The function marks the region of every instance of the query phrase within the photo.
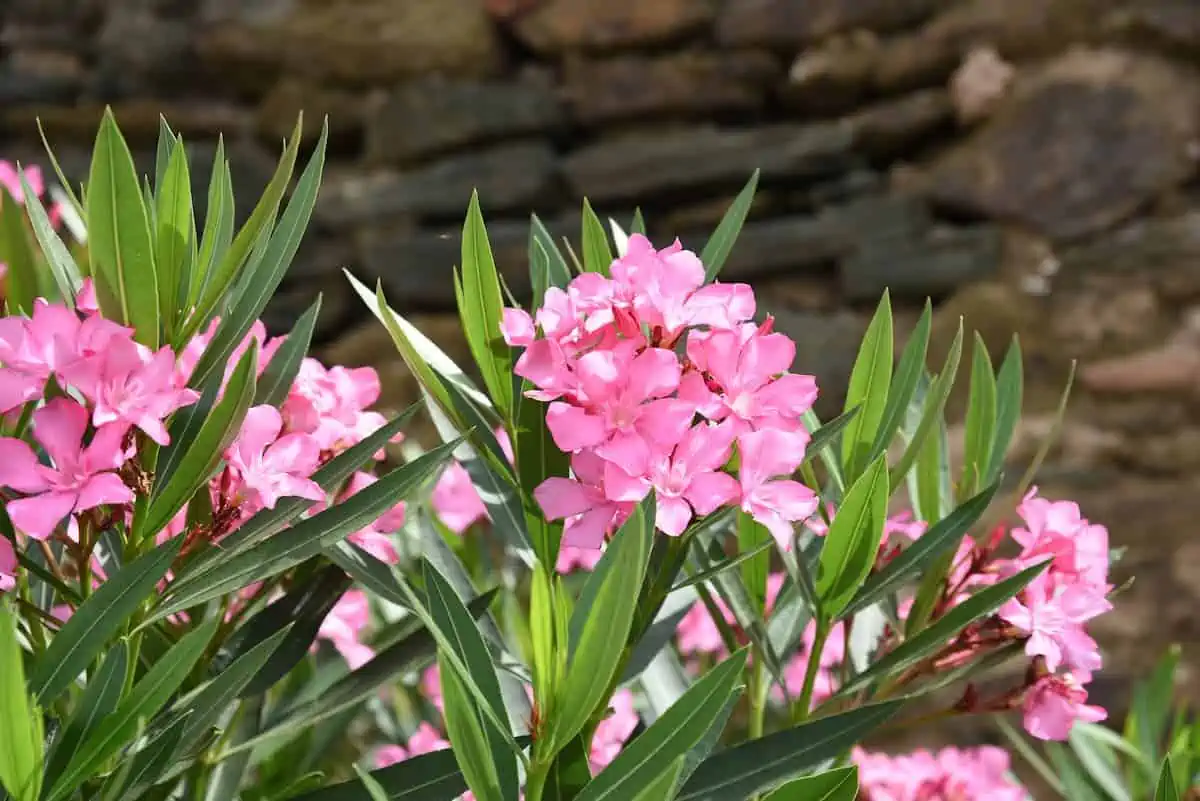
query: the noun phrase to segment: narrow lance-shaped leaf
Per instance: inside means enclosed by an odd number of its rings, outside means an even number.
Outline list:
[[[211,169],[205,208],[205,224],[201,236],[195,268],[189,277],[186,294],[180,297],[181,306],[189,309],[196,305],[210,282],[214,279],[215,265],[221,262],[232,243],[235,212],[229,165],[226,159],[223,136],[218,136]],[[172,343],[180,348],[202,324],[201,320],[193,314],[185,328],[176,337]]]
[[[217,306],[239,274],[263,230],[275,220],[280,203],[290,182],[298,154],[303,120],[302,114],[298,120],[275,172],[243,228],[239,231],[221,257],[208,266],[202,281],[203,289],[196,303],[196,308],[184,329],[184,342],[209,322]],[[226,172],[222,177],[221,195],[228,199],[232,199],[232,192],[227,179],[227,164],[220,167]],[[213,187],[210,183],[210,213]],[[231,202],[228,212],[231,218],[233,211]],[[202,243],[201,254],[205,250]]]
[[[445,714],[448,733],[469,786],[481,801],[503,801],[517,796],[517,772],[515,756],[507,747],[505,732],[495,731],[492,719],[506,720],[506,713],[494,667],[486,646],[468,611],[454,591],[436,570],[426,561],[423,571],[430,611],[439,628],[449,637],[451,645],[490,705],[492,715],[485,716],[453,667],[439,655],[439,663],[445,697]]]
[[[729,748],[706,759],[685,784],[677,797],[678,801],[728,801],[735,798],[747,798],[796,777],[852,747],[894,714],[901,705],[897,700],[860,707],[843,713],[824,717]]]
[[[932,304],[927,299],[923,312],[905,346],[892,379],[883,416],[870,455],[871,459],[887,451],[905,418],[908,408],[918,384],[924,373],[932,320]]]
[[[875,562],[887,513],[888,485],[886,456],[880,456],[850,488],[831,524],[821,552],[816,588],[821,604],[821,613],[829,619],[836,619],[858,590]]]
[[[463,229],[461,250],[462,264],[462,296],[459,310],[468,344],[496,408],[504,419],[511,419],[513,404],[512,355],[500,332],[503,304],[498,276],[481,211],[477,191],[472,196]]]
[[[37,264],[24,226],[22,208],[4,186],[0,186],[0,264],[5,264],[7,269],[3,277],[3,289],[9,315],[23,314],[28,315],[32,313],[34,299],[42,294],[39,290]]]
[[[943,647],[969,624],[992,613],[1008,600],[1016,595],[1047,567],[1045,562],[1027,568],[1015,575],[979,591],[957,604],[927,627],[915,633],[894,649],[883,656],[839,690],[839,697],[851,693],[880,678],[891,675],[912,665]]]
[[[706,282],[714,280],[718,275],[729,255],[745,222],[756,192],[761,171],[756,169],[742,190],[738,194],[709,239],[701,253],[700,260],[705,266],[705,274]]]
[[[30,691],[43,703],[50,703],[75,680],[104,648],[111,636],[127,623],[129,616],[154,590],[179,552],[183,538],[177,537],[136,559],[108,578],[71,616],[51,641],[49,646],[34,664],[29,683]]]
[[[766,797],[765,801],[855,801],[859,793],[858,767],[852,766],[828,771],[792,781],[779,788]]]
[[[568,263],[553,238],[537,215],[531,214],[530,247],[532,252],[535,242],[547,256],[547,285],[564,289],[571,279],[571,273]],[[539,301],[535,306],[541,306]]]
[[[968,405],[965,427],[965,445],[962,469],[959,484],[962,492],[969,493],[975,492],[982,482],[987,471],[995,432],[996,414],[996,380],[986,345],[978,333],[976,333],[973,347]]]
[[[930,435],[940,425],[944,425],[943,412],[955,379],[960,361],[963,337],[962,323],[960,319],[957,333],[943,364],[943,368],[931,382],[924,393],[919,392],[924,381],[918,380],[918,393],[914,398],[924,395],[924,403],[914,426],[909,427],[907,420],[901,430],[906,443],[905,451],[891,472],[890,483],[893,491],[904,481]],[[922,510],[927,516],[930,510]]]
[[[583,266],[586,272],[597,272],[609,276],[613,256],[603,224],[592,208],[589,202],[585,198],[583,206],[582,228]]]
[[[40,796],[43,773],[43,734],[41,713],[32,702],[26,684],[22,653],[17,637],[17,621],[6,600],[0,597],[0,744],[0,787],[7,790],[15,801],[36,801]]]
[[[176,450],[167,451],[168,464],[178,465],[168,473],[163,469],[158,475],[167,475],[165,483],[156,487],[144,525],[135,529],[135,535],[147,536],[160,531],[201,487],[206,484],[221,461],[225,450],[237,435],[254,394],[257,365],[257,343],[252,343],[238,362],[224,390],[224,396],[205,419],[188,447],[184,450],[176,442]],[[170,457],[178,452],[174,460]]]
[[[110,649],[99,669],[90,676],[79,704],[66,724],[60,731],[49,754],[46,775],[54,777],[62,773],[71,758],[88,736],[107,718],[113,713],[122,697],[128,668],[128,647],[123,639]]]
[[[743,649],[715,667],[697,682],[649,728],[629,744],[577,797],[577,801],[618,801],[631,797],[636,789],[648,786],[659,779],[718,723],[728,700],[741,692],[738,685],[747,657],[747,651]]]
[[[322,295],[318,294],[316,299],[301,316],[287,335],[283,343],[273,356],[257,382],[254,405],[266,404],[278,407],[285,401],[308,351],[320,312]]]
[[[654,528],[654,503],[652,494],[636,508],[611,542],[586,584],[570,619],[570,661],[550,726],[550,743],[564,744],[578,733],[595,712],[599,704],[607,702],[605,695],[618,669],[632,625],[640,589],[647,569]]]
[[[143,722],[156,713],[176,691],[198,661],[215,632],[220,620],[213,618],[189,632],[136,683],[114,713],[103,721],[74,754],[67,768],[57,776],[49,794],[49,801],[65,798],[101,765],[134,739]]]
[[[70,308],[74,308],[74,299],[82,284],[80,269],[64,243],[55,231],[41,202],[36,196],[26,177],[22,171],[21,180],[25,208],[30,220],[33,231],[58,289],[62,302]]]
[[[1009,445],[1020,417],[1023,399],[1023,373],[1022,354],[1018,338],[1015,335],[997,374],[997,384],[995,431],[990,450],[989,460],[982,481],[993,482],[1003,468]]]
[[[261,258],[251,257],[228,312],[223,316],[207,347],[195,367],[189,382],[194,386],[202,385],[209,373],[223,369],[227,361],[260,316],[282,280],[296,253],[314,208],[324,166],[328,127],[327,121],[313,153],[298,182],[296,189],[268,240],[256,241],[256,248],[264,241]]]
[[[157,267],[159,302],[164,330],[168,341],[173,338],[180,314],[179,299],[182,283],[188,280],[192,269],[191,261],[196,243],[196,232],[191,191],[191,182],[186,153],[182,140],[176,140],[170,152],[165,173],[160,173],[161,179],[157,186],[157,227],[155,257]]]
[[[862,341],[851,376],[845,404],[846,411],[859,406],[859,411],[846,427],[842,442],[842,461],[848,481],[853,482],[865,467],[874,441],[883,419],[887,403],[892,371],[893,349],[893,326],[889,294],[885,292]]]
[[[161,313],[157,272],[148,217],[132,157],[110,109],[106,109],[95,143],[86,199],[89,252],[97,282],[98,296],[106,317],[134,326],[136,340],[153,349],[157,348],[160,341]]]

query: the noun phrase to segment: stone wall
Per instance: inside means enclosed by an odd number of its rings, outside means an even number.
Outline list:
[[[944,350],[961,313],[998,355],[1016,331],[1029,364],[1027,419],[1016,447],[1028,455],[1044,432],[1071,359],[1082,364],[1069,422],[1045,472],[1046,490],[1075,496],[1130,549],[1121,571],[1140,575],[1105,626],[1116,689],[1170,637],[1199,642],[1200,415],[1195,412],[1200,370],[1200,2],[1185,0],[8,0],[0,8],[0,154],[39,161],[34,118],[40,116],[68,171],[80,175],[102,105],[111,102],[142,163],[150,164],[160,110],[184,134],[199,159],[211,158],[217,131],[224,132],[240,198],[262,189],[274,164],[275,148],[303,107],[310,142],[328,113],[331,127],[330,162],[314,228],[269,321],[283,329],[318,290],[325,294],[320,349],[332,359],[378,364],[393,402],[412,397],[412,387],[381,331],[349,296],[338,269],[347,265],[367,281],[381,280],[393,303],[459,356],[449,271],[457,259],[456,231],[472,187],[478,186],[501,268],[515,292],[524,289],[527,213],[535,209],[554,233],[577,236],[579,197],[587,195],[601,213],[624,221],[640,203],[655,239],[679,235],[695,250],[753,169],[762,169],[762,190],[724,276],[754,282],[779,325],[799,340],[801,365],[823,381],[822,412],[835,408],[867,316],[884,286],[898,299],[900,320],[912,321],[926,295],[938,304],[934,351]],[[194,174],[200,197],[207,175]]]

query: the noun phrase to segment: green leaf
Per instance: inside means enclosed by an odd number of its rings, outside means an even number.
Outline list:
[[[585,585],[570,619],[570,661],[560,694],[556,699],[549,735],[551,743],[564,744],[580,732],[599,706],[608,701],[607,693],[620,665],[624,648],[629,638],[641,588],[647,569],[654,531],[654,503],[652,494],[636,508],[612,540]]]
[[[869,458],[873,459],[888,450],[907,413],[909,405],[919,382],[925,371],[926,358],[932,321],[932,304],[927,300],[923,312],[905,346],[892,379],[883,416]]]
[[[526,381],[522,385],[522,394],[517,398],[516,425],[513,439],[515,443],[516,469],[521,487],[534,488],[550,477],[566,477],[569,472],[569,456],[555,445],[545,422],[545,405],[524,397],[523,392],[533,386]],[[561,541],[562,525],[547,520],[532,498],[526,497],[523,510],[525,524],[532,547],[540,562],[551,570],[556,563]]]
[[[115,711],[123,693],[127,673],[129,652],[126,643],[122,640],[110,649],[99,669],[89,677],[81,699],[68,722],[60,731],[49,753],[45,773],[52,778],[63,772],[72,756],[97,727]]]
[[[210,727],[216,725],[229,706],[238,698],[244,695],[243,689],[261,670],[278,648],[290,629],[285,627],[238,655],[211,680],[177,701],[171,709],[171,721],[186,719],[180,742],[181,750],[189,750],[200,743]]]
[[[191,261],[194,257],[197,240],[190,176],[185,148],[182,140],[176,140],[171,150],[165,171],[157,185],[157,226],[155,258],[158,274],[158,293],[163,325],[167,342],[172,340],[182,311],[179,302],[181,291],[186,294],[186,284],[193,269]]]
[[[845,614],[850,614],[866,607],[894,591],[906,580],[925,571],[934,560],[948,553],[954,554],[962,538],[987,509],[999,488],[997,481],[958,507],[949,515],[931,526],[924,534],[885,565],[883,569],[869,577],[846,608]]]
[[[845,411],[859,406],[859,411],[847,427],[842,440],[842,462],[848,481],[853,482],[865,467],[877,433],[883,420],[887,404],[892,371],[893,353],[893,326],[889,295],[886,290],[861,343],[851,376],[845,404]]]
[[[1164,760],[1156,785],[1154,801],[1180,801],[1180,797],[1176,780],[1174,776],[1170,758]]]
[[[766,797],[763,801],[854,801],[858,797],[859,785],[857,767],[851,766],[824,772],[792,781],[780,787]]]
[[[232,244],[233,236],[235,207],[229,165],[226,159],[223,137],[219,136],[214,155],[207,192],[205,215],[205,225],[202,233],[195,268],[189,277],[186,297],[182,306],[189,309],[199,303],[202,294],[215,277],[215,266],[221,263]],[[193,311],[187,325],[175,339],[173,344],[179,349],[207,322]]]
[[[701,252],[700,259],[705,266],[705,278],[708,283],[716,278],[728,257],[744,224],[753,201],[760,175],[760,170],[756,169],[746,184],[733,201]]]
[[[671,587],[671,592],[713,580],[718,575],[739,565],[743,566],[749,561],[764,555],[769,556],[775,541],[769,537],[767,540],[761,541],[749,550],[740,553],[735,557],[719,562],[703,570],[687,576]]]
[[[629,228],[629,234],[637,234],[646,235],[646,226],[640,206],[635,208],[634,213]]]
[[[275,172],[247,221],[217,261],[217,246],[229,235],[218,236],[224,229],[224,219],[214,222],[213,248],[206,254],[203,242],[201,248],[201,263],[207,265],[196,307],[184,331],[184,342],[209,323],[220,302],[239,275],[264,229],[269,229],[275,220],[279,206],[290,182],[297,158],[301,139],[302,115],[298,120]],[[218,159],[214,160],[214,176],[209,188],[209,210],[205,216],[211,216],[214,189],[228,202],[221,203],[221,211],[228,215],[232,223],[232,188],[228,178],[228,166],[223,157],[223,145],[218,143]],[[323,163],[326,131],[323,127],[322,137],[309,164]],[[218,184],[216,173],[219,167],[223,173]],[[295,195],[300,195],[302,191],[298,185]],[[209,227],[206,219],[206,236]]]
[[[454,753],[447,749],[411,758],[392,766],[371,772],[370,776],[387,794],[388,801],[452,801],[467,791],[467,785],[457,765]],[[289,801],[373,801],[369,792],[357,778],[292,797]]]
[[[33,300],[43,294],[39,291],[37,264],[24,226],[22,208],[5,187],[0,186],[0,263],[8,266],[4,277],[3,286],[8,315],[22,314],[29,315],[33,312]]]
[[[41,713],[31,701],[26,685],[22,652],[17,637],[17,620],[6,599],[0,597],[0,742],[5,743],[0,749],[0,785],[17,801],[36,801],[40,796],[43,774],[43,734]]]
[[[1069,736],[1069,745],[1091,781],[1097,786],[1110,801],[1131,801],[1131,797],[1119,772],[1115,754],[1104,744],[1092,737],[1081,727],[1073,726]]]
[[[763,548],[774,542],[769,530],[747,513],[739,509],[738,514],[738,545],[741,575],[744,585],[750,593],[753,604],[759,615],[764,615],[766,606],[768,574],[770,570],[771,555]]]
[[[721,720],[721,714],[730,698],[740,694],[739,682],[746,662],[747,651],[743,649],[715,667],[693,685],[648,729],[629,743],[609,766],[597,775],[578,797],[576,801],[616,801],[633,797],[637,788],[652,786],[667,773]]]
[[[997,396],[995,434],[991,444],[989,461],[982,482],[994,482],[1003,468],[1007,451],[1020,416],[1023,399],[1023,373],[1022,354],[1018,338],[1015,334],[999,370],[996,383]]]
[[[301,316],[287,335],[283,343],[272,357],[257,383],[254,405],[265,404],[278,407],[285,401],[299,371],[300,366],[307,354],[320,312],[322,297],[319,293],[316,299]]]
[[[871,666],[841,688],[838,694],[843,696],[852,693],[876,680],[904,669],[942,648],[969,624],[991,614],[1008,600],[1016,595],[1047,567],[1047,562],[1042,562],[993,585],[984,588],[954,606],[930,625],[909,637],[894,649],[878,658]]]
[[[360,781],[364,786],[373,801],[388,801],[388,795],[381,785],[368,773],[356,763],[354,769]]]
[[[859,590],[875,562],[886,518],[889,489],[886,455],[881,455],[850,488],[830,526],[821,551],[816,586],[822,614],[831,620],[836,619]]]
[[[477,192],[473,192],[463,229],[461,250],[462,264],[462,303],[459,310],[466,339],[495,407],[506,420],[512,417],[513,402],[512,354],[500,331],[503,303],[498,276],[479,203]]]
[[[824,717],[729,748],[706,759],[684,785],[676,801],[726,801],[745,798],[776,786],[805,772],[849,749],[892,716],[901,704],[899,700],[860,707],[840,714]]]
[[[1152,672],[1134,687],[1131,709],[1125,725],[1125,737],[1152,763],[1156,764],[1162,755],[1161,740],[1170,715],[1175,692],[1175,676],[1180,660],[1181,652],[1178,645],[1173,645],[1159,661]]]
[[[941,371],[924,394],[924,401],[918,421],[914,427],[904,426],[902,432],[907,444],[904,452],[891,473],[891,486],[894,490],[905,480],[912,466],[932,433],[940,426],[944,426],[943,412],[955,379],[961,355],[963,332],[961,321]],[[921,518],[931,522],[941,517],[940,510],[922,508],[917,510]]]
[[[129,563],[107,579],[75,612],[52,639],[48,648],[35,662],[30,680],[30,690],[41,703],[48,704],[66,690],[102,650],[111,636],[121,629],[144,600],[151,595],[179,552],[183,538],[177,537]]]
[[[173,723],[161,734],[126,760],[121,770],[110,775],[104,785],[103,795],[107,798],[138,798],[142,792],[153,785],[166,770],[176,756],[186,724],[186,719],[181,719]]]
[[[156,267],[150,227],[135,167],[128,147],[116,124],[110,109],[106,109],[95,143],[88,183],[86,206],[89,254],[100,300],[107,318],[134,326],[137,341],[155,350],[160,342],[161,311]]]
[[[21,181],[25,208],[30,220],[33,231],[60,294],[63,303],[70,308],[74,308],[74,299],[82,284],[82,279],[79,268],[62,240],[55,231],[41,202],[37,197],[22,172]]]
[[[42,144],[53,169],[74,211],[81,220],[85,217],[84,207],[72,187],[71,183],[66,177],[52,149],[49,144],[39,117],[36,122]],[[26,192],[25,197],[27,202],[34,194]]]
[[[995,437],[997,394],[995,375],[986,346],[980,335],[975,333],[971,367],[971,379],[965,427],[965,448],[960,484],[961,492],[974,493],[982,484],[990,461],[992,444]]]
[[[536,214],[531,214],[530,246],[532,251],[535,242],[548,257],[547,268],[547,285],[562,288],[566,286],[571,280],[571,269],[553,237]]]
[[[445,699],[445,718],[448,735],[470,788],[481,801],[515,801],[518,792],[516,760],[507,745],[505,732],[495,731],[491,719],[506,720],[506,712],[492,660],[483,639],[470,614],[453,589],[433,566],[426,562],[423,571],[430,612],[439,629],[449,637],[453,650],[481,691],[493,714],[487,717],[478,707],[476,700],[464,685],[453,664],[445,661],[440,651],[438,660]]]
[[[583,264],[584,270],[588,272],[597,272],[609,276],[613,256],[604,226],[585,197],[583,204],[582,230]]]
[[[251,258],[245,270],[246,275],[231,300],[231,308],[223,315],[211,340],[198,361],[190,379],[191,386],[201,386],[210,373],[223,371],[229,358],[258,319],[281,282],[296,253],[314,208],[324,165],[328,128],[327,122],[315,149],[298,182],[295,190],[268,241],[260,259]],[[237,250],[239,235],[230,251],[231,256]]]
[[[221,621],[213,617],[189,632],[158,662],[138,681],[113,714],[105,719],[74,754],[66,770],[57,777],[49,794],[49,801],[65,798],[107,760],[135,738],[142,723],[160,709],[176,691],[199,660]]]
[[[190,442],[173,441],[164,452],[151,502],[143,526],[135,526],[135,538],[144,539],[158,533],[210,479],[221,462],[225,450],[238,434],[254,394],[258,352],[257,343],[252,343],[241,357],[231,376],[220,401],[204,416],[198,432]],[[215,391],[198,402],[202,410],[211,400]]]
[[[316,515],[305,519],[265,541],[223,561],[204,574],[175,581],[169,589],[167,598],[153,613],[152,619],[160,619],[272,576],[303,562],[374,521],[383,513],[420,490],[437,474],[453,449],[449,444],[430,451],[407,464],[394,469],[376,482]]]
[[[253,738],[246,741],[225,753],[234,754],[280,737],[293,735],[329,719],[368,700],[399,677],[427,663],[436,652],[436,640],[428,628],[422,628],[411,632],[399,640],[387,646],[359,668],[346,674],[316,695],[308,694],[297,699],[272,717],[267,727]],[[482,616],[497,593],[494,589],[474,599],[467,605],[471,617]]]
[[[805,449],[804,464],[810,461],[820,453],[824,462],[827,454],[822,453],[828,450],[831,455],[833,447],[838,441],[847,426],[858,413],[859,407],[854,407],[830,421],[820,425],[811,433],[811,438]],[[840,472],[840,464],[837,466]],[[836,464],[835,460],[830,462]]]
[[[267,662],[239,693],[237,697],[242,698],[266,692],[289,673],[309,652],[326,617],[353,582],[338,566],[326,565],[305,581],[292,588],[280,598],[273,601],[244,624],[227,644],[229,660],[234,660],[286,628],[288,633]]]

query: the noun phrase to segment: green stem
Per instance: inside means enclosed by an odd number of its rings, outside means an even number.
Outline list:
[[[815,681],[820,665],[820,660],[830,629],[830,622],[823,617],[819,617],[816,622],[814,641],[813,646],[809,654],[801,696],[792,706],[791,715],[794,724],[804,722],[809,716],[811,707]]]
[[[749,739],[757,739],[763,736],[766,704],[767,687],[764,686],[765,680],[762,655],[757,653],[751,671],[748,696],[750,705],[749,728]]]

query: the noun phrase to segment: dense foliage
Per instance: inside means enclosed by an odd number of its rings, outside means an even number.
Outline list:
[[[971,345],[964,456],[952,465],[944,409],[964,353],[963,327],[936,373],[926,368],[931,312],[928,305],[896,361],[890,300],[884,296],[862,343],[841,417],[822,423],[811,408],[820,390],[747,285],[717,281],[756,189],[753,178],[698,256],[678,243],[656,250],[640,224],[605,226],[586,203],[579,246],[561,248],[531,219],[527,311],[509,294],[493,260],[477,198],[468,209],[454,285],[478,384],[371,289],[349,277],[417,379],[443,443],[425,453],[402,432],[415,407],[390,420],[375,407],[381,387],[370,367],[327,366],[308,356],[319,298],[286,336],[271,338],[258,320],[300,245],[321,181],[325,134],[294,182],[300,127],[286,145],[277,172],[239,230],[225,153],[218,147],[201,222],[194,208],[186,148],[163,122],[154,176],[141,179],[113,118],[104,116],[87,182],[76,194],[65,181],[48,213],[39,173],[0,169],[0,259],[6,264],[0,351],[0,785],[14,801],[85,799],[534,800],[1027,798],[1000,748],[956,749],[891,758],[860,745],[877,732],[963,714],[1018,715],[1028,736],[1047,742],[1057,773],[1006,723],[1016,747],[1068,798],[1131,798],[1157,784],[1158,798],[1178,797],[1196,772],[1197,727],[1168,716],[1170,676],[1140,690],[1144,711],[1123,740],[1096,725],[1107,713],[1088,702],[1087,685],[1103,661],[1086,625],[1111,608],[1109,535],[1070,502],[1043,498],[1030,486],[1042,457],[1006,482],[1007,449],[1022,410],[1022,356],[1015,340],[997,370],[978,336]],[[1003,688],[974,678],[1009,661],[1022,665]]]

